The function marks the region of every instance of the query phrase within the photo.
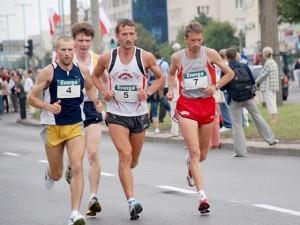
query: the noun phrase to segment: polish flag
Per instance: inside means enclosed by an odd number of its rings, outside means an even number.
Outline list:
[[[104,11],[102,7],[100,7],[100,12],[99,10],[100,15],[99,28],[102,35],[109,34],[110,32],[111,27],[112,27],[108,17],[107,16]]]
[[[60,20],[60,16],[55,12],[53,8],[48,8],[48,19],[50,27],[50,34],[53,35],[54,35],[55,31],[55,28],[57,24],[58,24]]]

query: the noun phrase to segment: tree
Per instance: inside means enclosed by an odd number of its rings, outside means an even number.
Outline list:
[[[200,13],[200,15],[196,17],[195,16],[195,20],[199,22],[203,27],[207,26],[209,23],[213,21],[214,20],[210,17],[207,17],[206,14],[202,13]]]
[[[238,47],[239,45],[239,39],[241,38],[235,37],[235,33],[236,31],[234,27],[228,22],[220,22],[216,21],[211,18],[206,16],[205,14],[201,14],[200,16],[196,17],[195,16],[195,20],[199,22],[203,27],[204,37],[204,41],[206,46],[218,50],[229,47],[234,46]],[[176,42],[180,43],[182,47],[185,47],[184,36],[184,27],[182,27],[179,31],[176,38]]]
[[[150,32],[147,31],[142,24],[137,24],[137,27],[138,39],[136,43],[137,46],[150,52],[154,52],[158,51],[157,44],[157,42],[155,38],[151,36]]]
[[[279,22],[298,23],[300,22],[300,1],[298,0],[277,0],[278,17],[279,21]]]
[[[164,43],[159,46],[159,52],[165,61],[170,62],[170,58],[173,52],[172,49],[171,45],[168,43],[166,42]]]
[[[212,21],[208,23],[206,27],[204,27],[204,41],[206,46],[217,50],[218,51],[221,49],[227,48],[233,46],[239,46],[239,38],[235,37],[234,35],[236,30],[235,29],[229,22],[222,22]]]

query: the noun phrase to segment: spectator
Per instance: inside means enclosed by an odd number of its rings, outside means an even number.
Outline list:
[[[20,117],[21,120],[25,120],[26,118],[26,93],[22,84],[22,75],[20,74],[18,74],[14,76],[14,80],[15,84],[13,88],[13,89],[17,96],[19,101]]]
[[[259,87],[261,92],[268,111],[272,118],[271,119],[271,123],[276,123],[277,121],[277,112],[276,93],[279,89],[279,85],[278,66],[275,60],[272,58],[273,52],[272,48],[266,46],[263,50],[263,56],[266,61],[262,70],[260,74],[256,79],[256,82]]]
[[[241,101],[237,101],[232,99],[232,93],[234,91],[230,84],[222,88],[226,89],[229,93],[230,98],[229,105],[230,110],[232,117],[232,129],[233,139],[234,157],[242,157],[246,156],[247,150],[245,134],[243,128],[243,122],[242,118],[243,108],[245,107],[251,115],[257,129],[261,137],[271,146],[277,144],[279,140],[276,140],[272,131],[261,115],[257,107],[253,96],[245,100]],[[226,56],[229,63],[230,68],[234,70],[239,68],[240,69],[244,68],[245,72],[249,75],[253,85],[255,85],[255,81],[252,72],[246,64],[241,64],[237,59],[237,50],[234,48],[230,48],[226,50]]]

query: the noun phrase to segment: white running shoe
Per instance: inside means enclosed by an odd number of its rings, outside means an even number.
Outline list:
[[[49,176],[48,172],[48,168],[47,167],[44,173],[44,181],[46,188],[47,189],[49,190],[53,188],[54,182],[54,180]]]
[[[188,170],[186,178],[187,180],[188,185],[191,187],[195,186],[195,183],[192,176],[190,169],[190,157],[188,153],[187,154],[185,157],[185,162]]]
[[[68,225],[85,225],[86,223],[86,221],[83,215],[78,212],[74,213],[72,213],[68,221]]]

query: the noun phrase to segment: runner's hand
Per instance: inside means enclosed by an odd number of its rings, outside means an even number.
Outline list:
[[[104,95],[104,100],[106,101],[110,101],[113,97],[114,96],[113,91],[110,90],[106,90],[103,95]]]
[[[145,89],[140,89],[138,92],[138,99],[139,101],[143,101],[147,100],[147,96],[148,98],[147,93]]]
[[[59,100],[55,102],[54,103],[49,105],[49,108],[47,110],[55,114],[56,115],[60,113],[61,111],[61,107],[60,103],[61,105],[61,100]]]
[[[174,97],[174,92],[172,91],[168,91],[166,95],[167,99],[170,101],[172,101]]]
[[[103,111],[103,105],[99,99],[98,99],[94,101],[95,107],[97,112],[100,113]]]
[[[209,96],[213,96],[216,90],[216,89],[215,85],[209,85],[211,86],[207,86],[204,90],[203,92]]]

